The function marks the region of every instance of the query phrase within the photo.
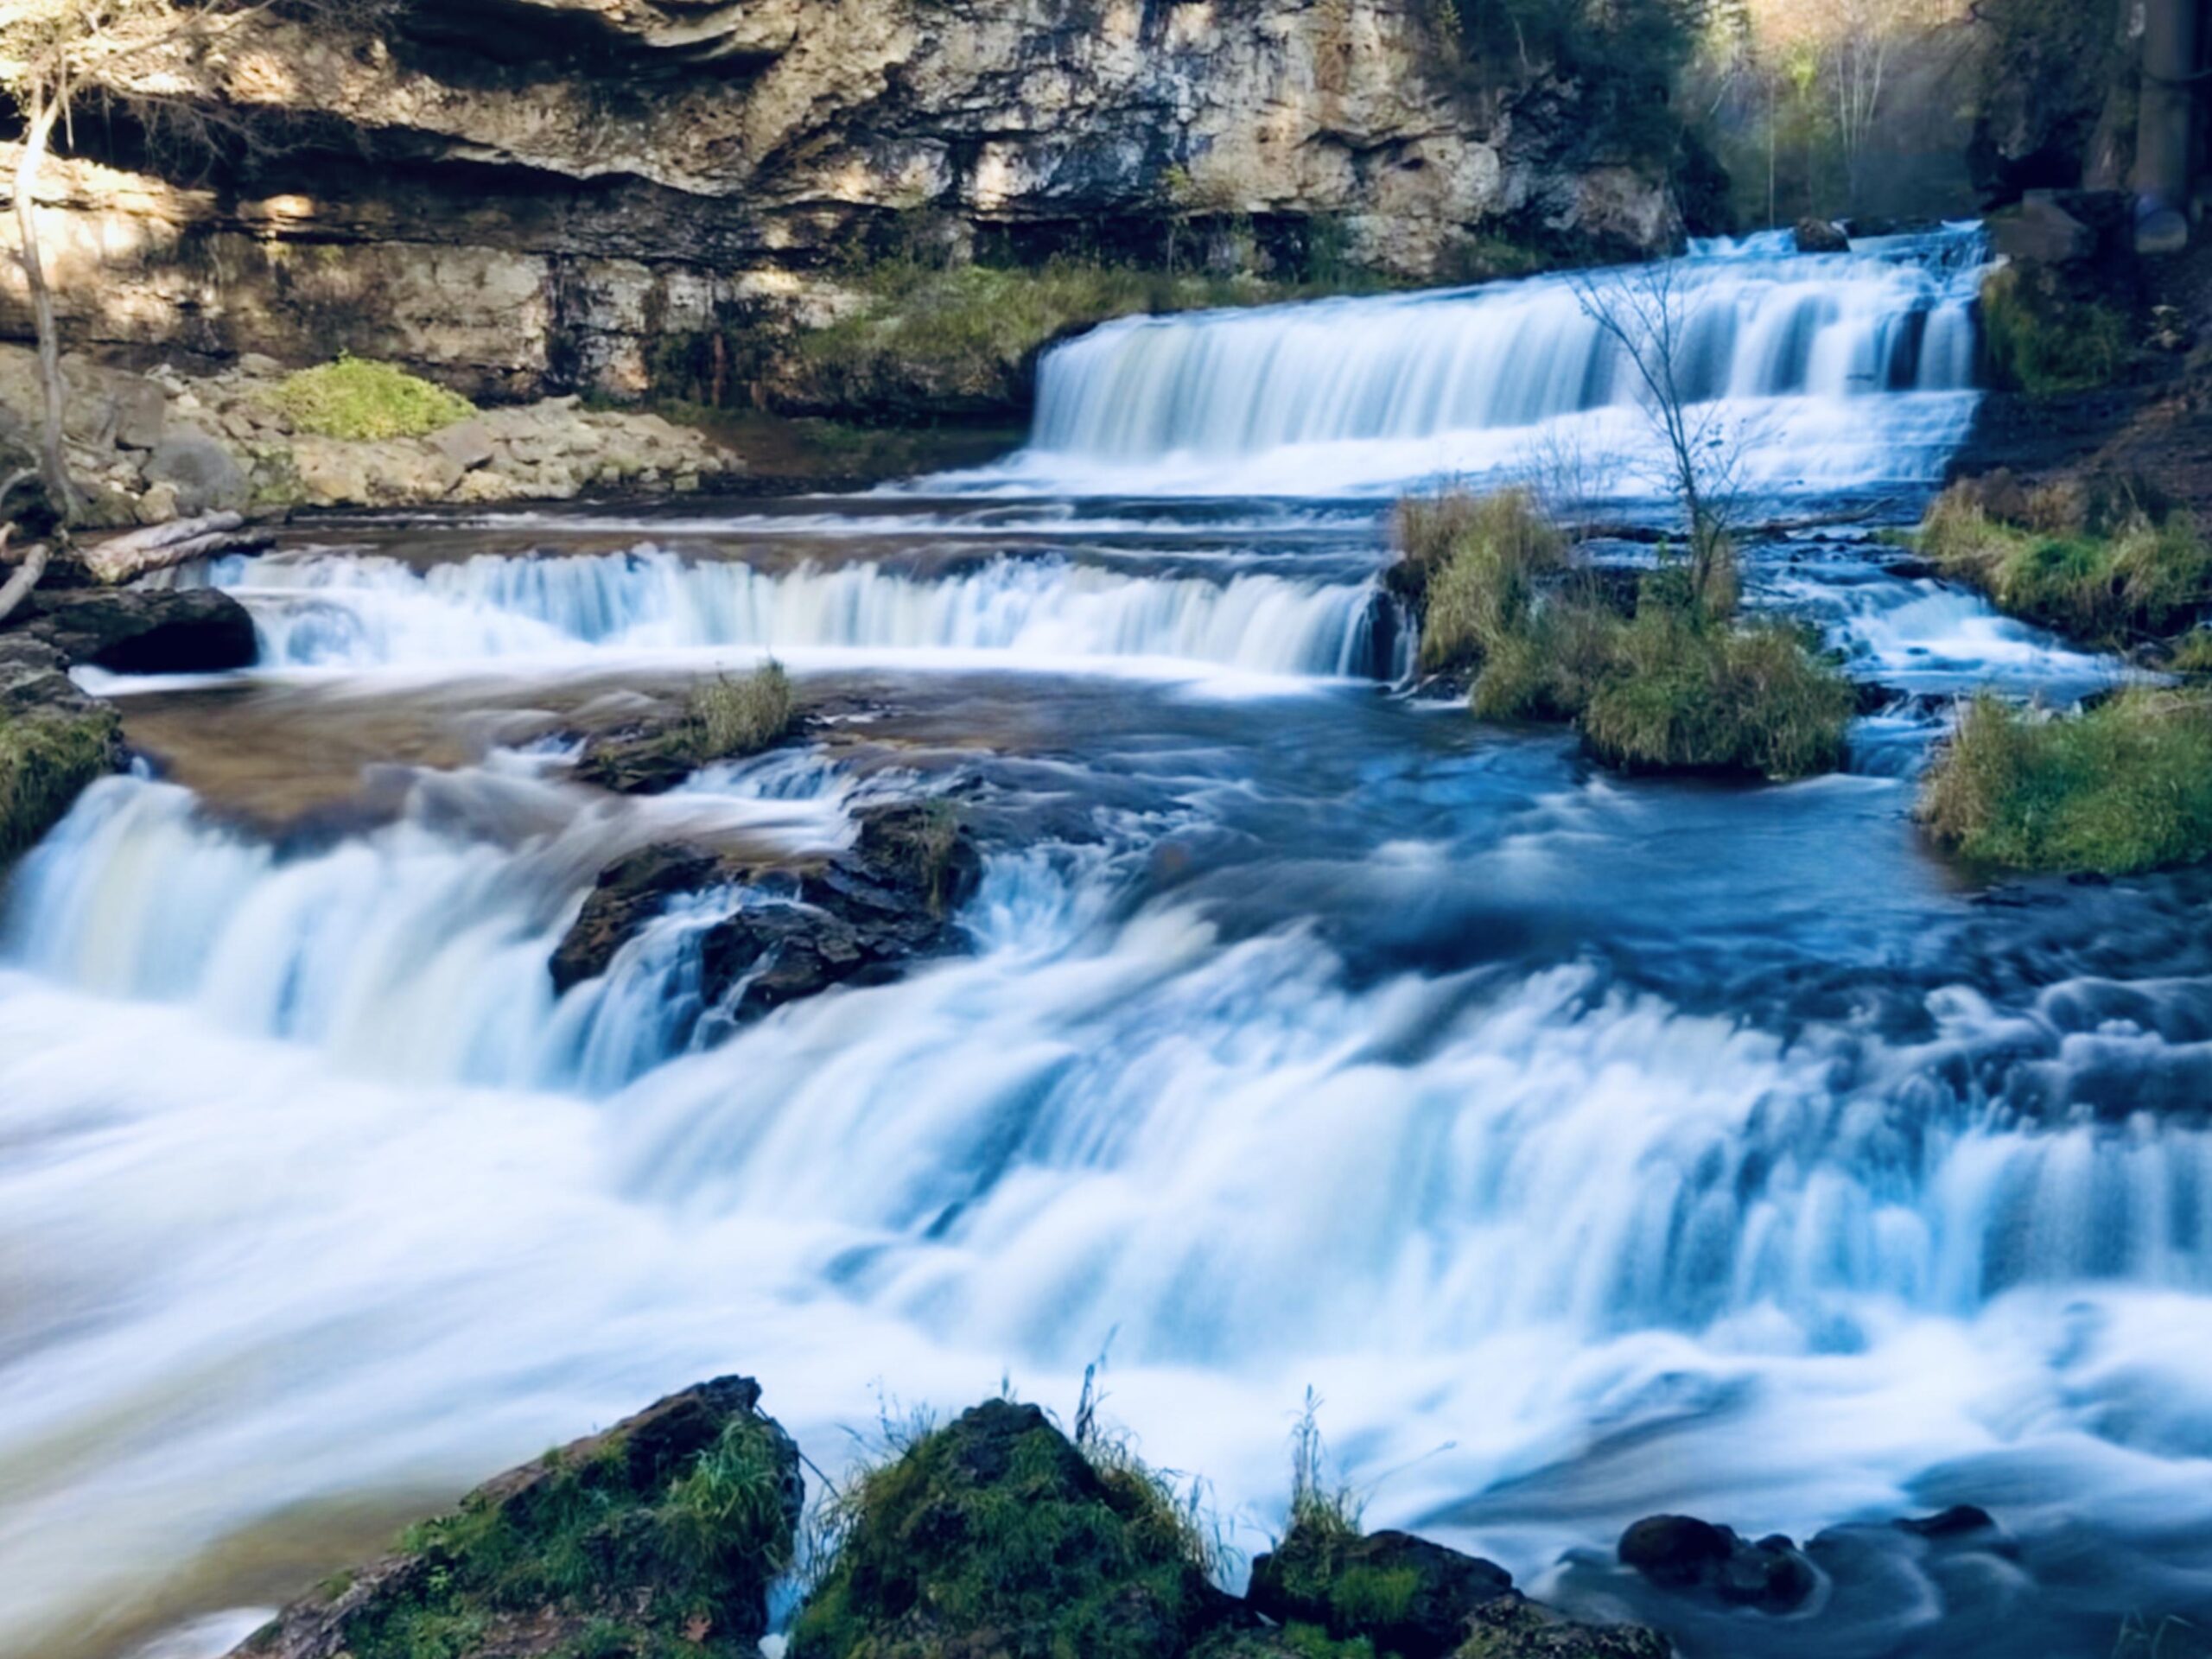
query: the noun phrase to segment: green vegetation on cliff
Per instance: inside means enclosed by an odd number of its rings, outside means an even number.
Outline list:
[[[1033,270],[891,259],[865,266],[857,275],[867,301],[861,311],[801,338],[799,356],[830,401],[899,419],[998,410],[1026,401],[1035,354],[1045,345],[1111,319],[1312,296],[1316,289],[1249,275],[1174,273],[1062,257]],[[1363,285],[1348,278],[1332,291]]]
[[[1421,596],[1425,668],[1473,670],[1470,707],[1481,718],[1573,721],[1596,759],[1624,770],[1732,772],[1781,779],[1819,772],[1840,763],[1854,700],[1848,683],[1803,629],[1783,622],[1743,621],[1735,615],[1733,564],[1719,560],[1703,594],[1693,591],[1687,564],[1669,562],[1635,580],[1632,591],[1575,561],[1564,538],[1525,493],[1509,492],[1481,499],[1456,494],[1404,505],[1398,533],[1414,576],[1399,578],[1398,590]]]
[[[2212,855],[2212,702],[2202,695],[2134,687],[2076,716],[2018,708],[1986,693],[1964,707],[1957,731],[1926,777],[1921,814],[1933,836],[1974,861],[2018,869],[2122,874],[2203,861]]]
[[[2046,269],[2026,270],[2014,264],[1994,271],[1982,284],[1980,310],[1986,348],[1993,373],[1999,385],[2039,396],[2094,389],[2113,384],[2124,372],[2131,351],[2131,326],[2126,312],[2101,300],[2076,296],[2067,292],[2057,273]]]
[[[468,400],[393,365],[340,355],[335,361],[290,374],[269,394],[270,402],[302,432],[343,440],[375,441],[426,435],[476,412]]]

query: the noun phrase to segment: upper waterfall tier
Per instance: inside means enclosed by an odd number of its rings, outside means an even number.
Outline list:
[[[1116,321],[1052,351],[1042,362],[1031,445],[997,476],[1078,489],[1319,494],[1393,487],[1425,478],[1524,468],[1567,446],[1602,478],[1605,495],[1647,494],[1650,441],[1637,368],[1596,314],[1649,290],[1649,270],[1661,270],[1672,294],[1675,371],[1690,402],[1726,404],[1728,424],[1740,426],[1753,486],[1786,493],[1932,479],[1971,419],[1977,353],[1974,303],[1986,247],[1979,227],[1961,226],[1926,234],[1861,240],[1847,255],[1800,256],[1785,232],[1700,244],[1671,264],[1443,291]]]

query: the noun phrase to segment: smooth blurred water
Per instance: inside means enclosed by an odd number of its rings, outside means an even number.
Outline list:
[[[257,1605],[313,1580],[472,1481],[707,1374],[748,1370],[817,1461],[833,1465],[891,1397],[956,1410],[1001,1382],[1064,1411],[1103,1351],[1113,1414],[1166,1466],[1205,1473],[1232,1535],[1254,1548],[1282,1515],[1291,1420],[1306,1390],[1373,1522],[1415,1525],[1493,1556],[1572,1607],[1656,1620],[1694,1655],[2107,1654],[2126,1614],[2212,1616],[2212,939],[2201,877],[1985,891],[1928,852],[1911,823],[1912,778],[1962,689],[2079,697],[2119,672],[1844,539],[1772,538],[1746,549],[1751,602],[1810,618],[1891,706],[1859,724],[1853,771],[1779,789],[1597,774],[1557,731],[1487,728],[1402,683],[1412,643],[1378,588],[1386,531],[1374,504],[1030,500],[997,495],[1025,468],[1128,467],[1172,494],[1188,446],[1213,441],[1222,489],[1334,445],[1421,443],[1404,428],[1548,410],[1584,346],[1556,283],[1106,330],[1052,359],[1036,444],[971,493],[740,515],[528,515],[458,526],[339,525],[183,577],[232,588],[253,608],[270,664],[218,683],[121,688],[160,770],[100,784],[10,880],[0,931],[0,1654],[105,1657],[162,1632],[166,1659],[219,1649]],[[607,861],[671,838],[800,860],[845,847],[860,806],[927,794],[954,799],[986,856],[954,950],[893,984],[831,992],[733,1031],[701,1002],[698,934],[753,893],[724,886],[677,901],[596,980],[556,997],[545,960]],[[1799,261],[1760,241],[1694,258],[1717,387],[1840,408],[1872,449],[1914,450],[1929,398],[1970,400],[1943,310],[1980,249],[1963,235]],[[822,719],[795,747],[631,801],[573,784],[569,724],[772,652]],[[1624,1580],[1606,1563],[1621,1526],[1662,1509],[1830,1540],[1815,1604],[1792,1618],[1701,1609]],[[346,813],[302,810],[250,753],[318,749],[374,760]],[[1927,1546],[1886,1522],[1960,1501],[1995,1512],[2008,1553]],[[1850,365],[1904,355],[1911,390],[1861,389]]]

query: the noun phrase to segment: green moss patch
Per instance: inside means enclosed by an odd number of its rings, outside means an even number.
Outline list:
[[[1955,734],[1925,779],[1920,809],[1936,839],[1975,861],[2022,870],[2126,873],[2198,862],[2212,856],[2212,701],[2202,694],[2133,688],[2080,715],[2056,717],[1984,695],[1966,706]]]
[[[2083,527],[2083,514],[2040,499],[2023,502],[2026,524],[2005,521],[1992,513],[1975,486],[1952,486],[1931,507],[1922,526],[1920,550],[1944,575],[1972,583],[2005,611],[2095,644],[2116,647],[2169,634],[2190,626],[2212,605],[2212,550],[2187,513],[2172,512],[2161,518],[2143,509],[2117,510],[2101,532]]]
[[[79,698],[79,708],[10,712],[0,707],[0,864],[27,852],[59,823],[86,786],[115,770],[123,756],[119,722],[113,709]]]
[[[791,1630],[790,1659],[930,1659],[950,1653],[987,1653],[1009,1659],[1172,1659],[1228,1618],[1233,1603],[1211,1584],[1206,1543],[1163,1482],[1130,1457],[1085,1455],[1034,1406],[991,1401],[912,1442],[893,1460],[857,1475],[838,1508],[842,1530],[830,1563]]]
[[[341,355],[336,361],[290,374],[269,394],[270,402],[302,432],[338,439],[372,441],[423,436],[475,414],[474,406],[460,396],[391,364]]]
[[[2008,266],[1993,272],[1983,283],[1980,307],[1989,365],[1999,385],[2039,396],[2108,386],[2121,378],[2132,354],[2132,327],[2126,312],[2101,301],[2069,296],[2053,274]]]
[[[756,1412],[757,1389],[732,1377],[672,1397],[615,1430],[479,1489],[454,1512],[410,1529],[393,1558],[343,1586],[326,1586],[327,1604],[286,1614],[335,1624],[353,1659],[465,1659],[523,1652],[578,1659],[749,1659],[766,1626],[766,1586],[791,1566],[799,1497],[795,1450],[779,1428]],[[283,1650],[283,1624],[255,1639],[260,1650]]]

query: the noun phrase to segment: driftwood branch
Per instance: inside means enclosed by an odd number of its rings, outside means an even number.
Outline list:
[[[238,512],[222,512],[154,526],[111,537],[85,548],[84,563],[97,580],[107,585],[118,585],[145,575],[218,553],[267,546],[270,537],[264,532],[245,528],[245,519]]]
[[[4,622],[20,606],[43,577],[51,554],[47,543],[31,544],[20,556],[20,566],[0,588],[0,622]],[[0,557],[4,557],[7,543],[14,529],[13,525],[0,526]]]

